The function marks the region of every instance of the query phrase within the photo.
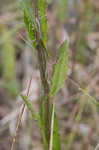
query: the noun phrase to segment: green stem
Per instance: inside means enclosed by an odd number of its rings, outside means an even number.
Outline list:
[[[42,103],[41,108],[42,106],[44,120],[45,134],[45,136],[47,144],[46,150],[50,149],[49,148],[50,134],[50,108],[49,99],[50,101],[49,96],[49,85],[47,80],[46,69],[46,57],[47,57],[46,53],[46,49],[43,42],[41,38],[41,32],[42,32],[40,27],[39,14],[38,15],[39,11],[39,6],[38,8],[39,4],[38,6],[39,3],[38,0],[35,0],[34,3],[35,20],[37,31],[35,35],[36,35],[36,45],[38,60],[40,73],[42,85],[43,92],[42,95],[43,96]]]

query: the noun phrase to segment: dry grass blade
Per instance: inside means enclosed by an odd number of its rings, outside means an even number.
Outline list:
[[[95,149],[96,150],[98,150],[99,148],[99,143],[98,143]]]
[[[54,124],[54,111],[55,113],[54,107],[54,103],[53,103],[52,116],[51,122],[51,126],[50,139],[49,150],[53,150],[53,136]]]
[[[19,113],[18,120],[15,132],[14,136],[12,140],[11,150],[14,150],[14,146],[16,142],[16,139],[18,132],[20,126],[23,113],[25,108],[25,104],[22,104],[21,112]],[[27,98],[29,96],[30,86],[31,88],[32,76],[29,82],[29,84],[27,90]]]

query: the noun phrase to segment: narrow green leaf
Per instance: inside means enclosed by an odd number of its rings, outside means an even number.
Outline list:
[[[99,107],[99,102],[92,96],[88,93],[86,89],[79,88],[79,90],[83,92],[83,94],[89,97],[91,99],[89,100],[93,100],[92,101],[95,105]]]
[[[40,127],[39,117],[33,110],[31,101],[26,97],[28,96],[21,95],[21,96],[25,103],[27,107],[30,111],[33,117],[36,121],[38,121]]]
[[[46,13],[46,0],[39,0],[40,8],[40,13],[41,21],[41,25],[43,37],[44,46],[46,47],[47,43],[47,26]]]
[[[44,119],[44,115],[43,112],[44,114],[42,105],[42,101],[41,99],[40,110],[40,119],[39,117],[33,110],[31,101],[26,97],[28,96],[21,95],[21,96],[25,103],[27,107],[30,111],[32,115],[32,116],[37,122],[39,127],[40,127],[42,135],[43,141],[44,150],[48,149],[47,148],[47,143],[45,133]],[[43,99],[44,99],[44,97],[40,98]]]
[[[43,144],[44,150],[48,149],[47,148],[47,144],[48,146],[47,141],[45,133],[46,130],[45,127],[46,129],[45,124],[44,115],[45,117],[44,112],[45,114],[44,109],[44,102],[45,96],[42,96],[40,102],[40,119],[41,131],[43,140]]]
[[[33,1],[31,0],[22,0],[21,4],[24,12],[24,20],[28,33],[31,40],[33,44],[34,48],[35,48],[36,43],[35,42],[35,31],[36,33],[35,26],[35,17],[33,7]]]
[[[58,121],[56,115],[56,113],[54,113],[54,125],[53,138],[53,150],[60,150],[61,149],[60,145],[60,141],[59,130]]]
[[[35,38],[36,34],[35,36],[36,32],[35,34],[35,28],[33,23],[29,17],[28,16],[26,12],[24,10],[24,20],[28,33],[31,40],[33,44],[34,48],[36,48],[36,42],[35,44],[36,40]]]
[[[64,83],[66,78],[66,74],[68,69],[68,56],[67,49],[68,45],[65,41],[59,50],[59,58],[57,64],[55,66],[54,70],[54,74],[52,78],[52,84],[50,94],[52,96],[61,89]]]
[[[11,37],[8,33],[9,33],[7,27],[5,25],[1,25],[2,36],[2,40],[4,41],[2,48],[3,65],[3,77],[9,82],[11,82],[15,80],[15,50],[13,45],[13,41]]]
[[[33,0],[21,0],[21,5],[23,9],[27,15],[28,18],[32,20],[32,23],[34,21],[34,17],[33,4]]]

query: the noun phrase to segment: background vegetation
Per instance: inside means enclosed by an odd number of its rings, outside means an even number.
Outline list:
[[[17,133],[16,142],[13,149],[20,150],[42,150],[43,146],[47,150],[50,144],[51,140],[49,136],[53,129],[53,150],[76,150],[98,150],[99,136],[99,101],[98,103],[99,97],[99,0],[48,0],[46,6],[43,0],[39,2],[40,12],[38,10],[38,15],[36,16],[36,5],[31,6],[31,1],[22,0],[21,2],[12,0],[0,1],[0,66],[0,150],[10,150],[13,136],[15,133],[18,117],[21,108],[25,106],[24,100],[27,106],[24,111],[19,130]],[[50,129],[51,120],[54,120],[54,126]],[[49,100],[49,104],[43,100]],[[39,14],[41,19],[39,24]],[[42,48],[42,52],[38,51]]]

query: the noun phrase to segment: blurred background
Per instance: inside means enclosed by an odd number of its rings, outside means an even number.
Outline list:
[[[69,62],[68,64],[69,68],[68,73],[69,79],[68,77],[64,86],[61,90],[56,97],[56,110],[59,122],[60,131],[61,147],[62,150],[94,150],[99,141],[99,107],[92,103],[91,99],[79,90],[79,86],[82,88],[87,90],[90,95],[99,101],[99,0],[48,0],[47,11],[48,35],[48,50],[50,54],[50,58],[48,61],[47,68],[50,74],[53,64],[57,61],[58,49],[64,40],[64,37],[69,39],[70,43],[68,51],[69,55]],[[23,12],[20,5],[20,1],[10,0],[4,0],[0,2],[0,150],[10,150],[12,139],[16,126],[17,121],[17,117],[20,111],[21,105],[23,102],[20,96],[20,92],[26,94],[27,90],[28,82],[32,76],[32,84],[30,90],[29,97],[32,101],[34,110],[39,114],[40,94],[40,77],[38,68],[38,64],[35,53],[31,47],[31,42],[28,37],[25,27],[24,22]],[[42,141],[40,133],[40,129],[38,128],[36,123],[31,117],[31,116],[26,108],[23,117],[21,126],[19,130],[15,146],[15,150],[42,150]]]

